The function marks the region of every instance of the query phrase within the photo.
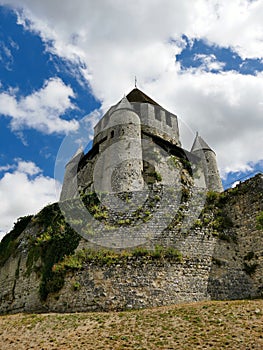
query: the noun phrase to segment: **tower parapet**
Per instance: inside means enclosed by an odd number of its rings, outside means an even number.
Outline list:
[[[137,113],[140,119],[142,132],[144,131],[150,134],[158,136],[174,145],[181,147],[181,144],[179,138],[179,130],[177,116],[173,114],[166,110],[138,89],[136,88],[127,95],[127,99],[130,103],[130,107]],[[102,140],[105,136],[104,130],[108,128],[108,124],[110,123],[111,116],[114,112],[118,105],[118,104],[109,109],[109,110],[104,116],[97,124],[94,128],[94,145]]]

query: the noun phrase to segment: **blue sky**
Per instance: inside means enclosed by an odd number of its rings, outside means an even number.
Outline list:
[[[205,41],[200,39],[189,40],[186,36],[182,36],[186,43],[185,49],[177,56],[177,60],[181,63],[182,70],[186,70],[190,68],[197,68],[204,64],[205,58],[210,58],[209,63],[218,62],[217,66],[212,67],[210,71],[216,74],[219,70],[224,72],[229,71],[235,71],[242,74],[248,74],[255,75],[257,71],[262,71],[262,59],[258,58],[254,59],[248,58],[242,59],[232,48],[228,48],[220,47],[216,45],[212,45]],[[207,71],[209,71],[209,67],[206,67]],[[219,67],[221,63],[222,67]]]
[[[262,138],[263,134],[263,40],[263,31],[262,27],[263,5],[261,0],[239,2],[234,0],[230,4],[223,1],[200,1],[198,6],[191,0],[183,4],[180,0],[160,2],[139,1],[140,13],[129,1],[120,7],[119,1],[102,0],[100,4],[85,0],[69,1],[33,1],[0,0],[0,194],[4,203],[0,211],[0,236],[10,229],[17,217],[34,213],[46,204],[57,200],[59,194],[54,191],[54,184],[59,189],[62,165],[54,180],[54,172],[60,147],[63,142],[68,144],[65,156],[65,162],[81,144],[88,149],[94,124],[107,109],[133,88],[135,74],[138,81],[138,87],[180,118],[181,135],[184,147],[189,149],[197,130],[216,152],[224,186],[229,187],[236,181],[246,179],[263,170]]]
[[[59,117],[68,120],[75,119],[80,120],[87,114],[101,105],[91,93],[87,82],[84,81],[82,86],[68,70],[65,62],[57,56],[46,51],[45,45],[39,36],[24,29],[22,25],[17,25],[17,18],[14,13],[1,6],[0,10],[1,22],[0,26],[1,58],[0,74],[1,80],[1,86],[0,91],[6,91],[10,89],[18,90],[15,92],[16,100],[23,98],[41,89],[47,80],[53,78],[57,78],[62,80],[64,84],[73,88],[74,96],[70,98],[74,108],[67,110]],[[1,139],[0,143],[1,147],[1,163],[4,165],[9,163],[18,158],[36,163],[42,169],[45,176],[54,176],[54,163],[58,149],[66,133],[61,132],[48,134],[45,132],[41,132],[27,125],[23,125],[16,130],[12,130],[10,124],[10,118],[3,116],[1,118]]]

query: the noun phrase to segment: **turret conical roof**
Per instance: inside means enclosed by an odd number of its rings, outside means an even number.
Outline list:
[[[132,107],[126,96],[125,95],[117,105],[115,109],[115,110],[122,109],[132,109]]]
[[[197,132],[196,135],[196,136],[193,144],[191,150],[191,152],[193,152],[201,150],[209,150],[213,152],[214,152],[210,147]]]
[[[83,146],[80,146],[72,157],[67,164],[67,165],[73,162],[78,162],[84,155],[84,153]]]

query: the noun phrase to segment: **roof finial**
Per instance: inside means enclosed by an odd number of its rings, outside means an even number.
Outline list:
[[[137,88],[137,77],[135,75],[135,88]]]

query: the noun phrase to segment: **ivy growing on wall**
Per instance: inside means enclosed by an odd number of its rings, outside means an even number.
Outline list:
[[[39,214],[35,216],[33,221],[38,228],[39,226],[38,235],[30,241],[27,262],[27,273],[30,274],[33,269],[40,275],[40,289],[39,289],[41,300],[46,300],[48,294],[59,291],[64,284],[65,273],[63,272],[58,273],[53,270],[53,266],[64,258],[65,256],[73,253],[78,245],[80,240],[80,236],[66,223],[57,203],[56,203],[44,208]]]

